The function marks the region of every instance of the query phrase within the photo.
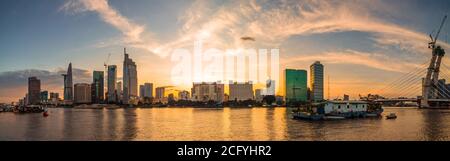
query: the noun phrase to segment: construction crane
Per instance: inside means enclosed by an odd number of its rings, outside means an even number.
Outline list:
[[[434,49],[436,46],[435,45],[440,33],[442,28],[444,25],[447,18],[447,15],[445,15],[442,21],[438,30],[438,31],[434,37],[434,39],[431,33],[430,36],[429,34],[431,41],[432,42],[430,42],[428,47],[431,49]]]
[[[105,72],[107,72],[108,63],[111,55],[111,53],[109,53],[107,58],[105,62],[104,61]]]

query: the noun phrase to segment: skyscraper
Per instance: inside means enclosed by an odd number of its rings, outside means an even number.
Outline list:
[[[153,84],[151,83],[145,83],[144,86],[144,98],[149,98],[153,97]]]
[[[318,61],[315,62],[315,63],[310,66],[310,79],[311,97],[312,101],[316,101],[315,102],[324,100],[324,68],[322,64]]]
[[[306,70],[286,69],[285,72],[285,90],[286,104],[291,104],[299,101],[303,102],[307,101],[307,72]]]
[[[144,85],[140,85],[139,88],[139,92],[140,90],[139,95],[141,99],[144,99],[145,95],[145,87],[144,89],[145,86]]]
[[[126,52],[126,48],[124,48],[124,54],[123,73],[123,96],[122,100],[124,104],[129,104],[131,98],[132,99],[136,99],[138,95],[137,88],[138,88],[137,79],[137,67],[135,63],[129,56]]]
[[[117,93],[116,89],[117,75],[117,66],[115,65],[109,65],[108,68],[108,78],[107,80],[108,102],[114,103],[112,102],[117,102]]]
[[[91,103],[91,85],[86,83],[78,83],[74,85],[74,103],[80,104]]]
[[[104,99],[104,72],[102,71],[95,71],[93,72],[93,76],[92,91],[92,102],[95,103],[101,103]]]
[[[70,63],[68,67],[67,73],[61,75],[64,76],[64,99],[66,103],[71,103],[73,100],[73,89],[72,72],[72,64]]]
[[[155,98],[158,100],[162,100],[164,98],[165,94],[165,87],[158,87],[155,89],[156,93]]]
[[[116,88],[117,94],[117,98],[118,102],[122,102],[123,95],[122,86],[122,82],[120,81],[118,82],[117,83]]]
[[[28,104],[35,105],[35,104],[39,104],[40,102],[41,83],[40,80],[35,77],[29,77],[28,80]]]

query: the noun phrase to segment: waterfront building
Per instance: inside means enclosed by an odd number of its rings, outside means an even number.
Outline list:
[[[86,83],[78,83],[74,85],[74,103],[79,104],[84,104],[91,103],[92,96],[91,95],[91,85]]]
[[[307,100],[307,72],[306,70],[286,69],[285,72],[285,90],[286,104],[289,104],[297,102],[306,102]]]
[[[263,98],[262,91],[262,89],[256,89],[255,92],[255,101],[258,102],[262,102]]]
[[[117,96],[117,100],[118,102],[122,102],[123,95],[122,86],[122,82],[120,81],[118,82],[117,82],[116,86]]]
[[[117,66],[115,65],[109,65],[108,68],[107,91],[108,102],[110,103],[114,103],[117,102],[117,93],[116,89],[117,75]]]
[[[153,96],[153,84],[151,83],[144,83],[144,98],[152,98]]]
[[[52,104],[57,105],[58,104],[60,100],[59,95],[59,93],[55,93],[51,92],[50,94],[50,98],[49,102]]]
[[[189,100],[190,98],[190,93],[188,91],[182,90],[184,91],[180,91],[178,94],[178,99],[181,100]]]
[[[126,48],[124,48],[124,53],[123,72],[123,96],[122,101],[125,105],[130,103],[130,99],[136,99],[138,96],[138,89],[137,68],[136,64],[129,56],[126,52]]]
[[[211,83],[201,82],[203,83],[193,83],[193,87],[191,88],[192,98],[190,98],[194,101],[202,101],[200,102],[214,101],[220,103],[222,103],[224,99],[224,84],[218,83],[217,82]]]
[[[40,94],[40,102],[44,104],[49,102],[49,97],[48,99],[49,95],[48,91],[42,91]]]
[[[40,103],[41,85],[41,84],[40,80],[35,77],[29,77],[28,80],[28,104],[35,105]]]
[[[93,74],[93,79],[92,88],[92,95],[91,93],[92,98],[92,102],[95,103],[102,103],[104,100],[104,72],[102,71],[94,71]]]
[[[69,63],[68,69],[66,74],[62,74],[63,77],[64,75],[64,100],[65,102],[70,104],[73,100],[73,88],[72,71],[72,65],[73,64]]]
[[[261,95],[265,96],[268,95],[275,95],[276,85],[276,84],[275,80],[272,80],[270,79],[266,81],[266,86],[262,91]]]
[[[158,101],[162,100],[164,98],[165,94],[165,87],[158,87],[154,90],[156,91],[155,99]]]
[[[247,82],[243,83],[234,82],[230,84],[229,85],[229,100],[232,101],[240,101],[249,100],[253,100],[253,85],[251,82]]]
[[[312,101],[316,102],[319,101],[323,101],[324,99],[324,66],[318,61],[315,62],[315,63],[310,66],[310,79],[311,97]]]
[[[139,85],[139,92],[140,90],[139,95],[141,99],[144,99],[145,95],[144,97],[145,93],[145,88],[144,87],[146,86],[142,85]]]

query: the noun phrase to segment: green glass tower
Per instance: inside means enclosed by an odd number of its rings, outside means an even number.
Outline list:
[[[101,103],[104,99],[104,72],[102,71],[94,71],[93,74],[92,95],[91,93],[92,98],[92,102],[95,103]]]
[[[306,102],[307,100],[307,72],[306,70],[286,69],[285,72],[285,92],[286,104],[291,104],[297,102]]]

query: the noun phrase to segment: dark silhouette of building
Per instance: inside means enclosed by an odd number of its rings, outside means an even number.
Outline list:
[[[40,80],[35,77],[29,77],[28,80],[28,104],[33,105],[39,104],[41,99],[40,100],[41,88],[41,84]]]

